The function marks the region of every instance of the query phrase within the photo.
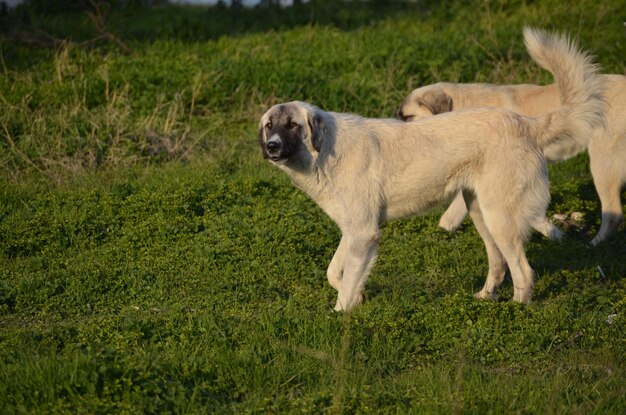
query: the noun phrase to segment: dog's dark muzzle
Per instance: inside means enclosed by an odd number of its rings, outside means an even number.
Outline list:
[[[282,140],[278,138],[270,138],[265,144],[264,148],[266,157],[273,161],[278,161],[282,159],[286,158],[284,147]]]

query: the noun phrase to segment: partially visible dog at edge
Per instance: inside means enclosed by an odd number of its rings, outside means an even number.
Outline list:
[[[514,287],[513,301],[530,302],[534,281],[534,272],[527,260],[524,248],[531,226],[537,226],[545,215],[550,196],[546,164],[541,150],[551,143],[589,134],[592,128],[601,123],[605,103],[598,94],[602,89],[602,79],[596,76],[596,67],[564,37],[526,28],[524,34],[536,60],[554,73],[562,65],[579,72],[571,78],[579,80],[563,89],[562,104],[553,112],[536,117],[525,117],[509,110],[488,108],[446,113],[408,123],[397,119],[370,119],[351,114],[324,111],[308,103],[297,101],[274,105],[260,118],[258,138],[264,157],[288,175],[296,186],[308,194],[340,228],[342,236],[327,271],[328,282],[338,293],[334,310],[349,310],[360,303],[367,278],[375,262],[381,222],[421,214],[443,203],[449,203],[458,192],[462,193],[472,219],[485,244],[488,257],[488,274],[483,288],[475,296],[479,298],[493,298],[509,267]]]
[[[604,97],[607,103],[605,116],[606,128],[597,128],[592,132],[548,143],[544,150],[545,157],[550,161],[566,160],[588,149],[590,168],[595,186],[601,202],[602,212],[602,222],[600,230],[590,243],[596,245],[615,233],[624,219],[620,197],[621,190],[626,182],[626,75],[601,75],[606,85]],[[526,84],[510,85],[439,83],[418,88],[412,91],[401,104],[398,114],[405,122],[446,112],[489,106],[509,109],[523,115],[534,117],[549,113],[561,105],[561,99],[578,83],[579,67],[586,62],[568,58],[563,64],[545,68],[552,72],[556,83],[544,86]],[[440,226],[453,232],[460,226],[468,211],[460,192],[440,220]],[[560,240],[563,233],[546,219],[536,229],[553,240]],[[527,42],[528,51],[534,58],[540,50],[541,44]],[[563,54],[568,54],[569,44],[563,43]]]

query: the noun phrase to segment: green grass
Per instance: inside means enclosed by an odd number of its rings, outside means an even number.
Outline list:
[[[626,231],[593,249],[586,245],[600,226],[600,207],[584,155],[550,167],[553,200],[548,214],[582,212],[584,223],[566,228],[567,240],[559,245],[534,234],[528,245],[528,257],[538,275],[531,305],[512,304],[511,280],[505,281],[498,301],[476,301],[471,295],[481,287],[488,268],[482,242],[469,221],[453,236],[437,228],[438,213],[385,224],[377,263],[366,288],[367,302],[350,314],[332,313],[335,294],[326,282],[325,271],[340,237],[337,227],[279,171],[263,160],[255,138],[258,118],[273,103],[296,99],[310,101],[324,108],[379,117],[392,116],[403,97],[416,86],[438,81],[551,82],[526,56],[520,30],[526,24],[569,32],[596,56],[604,72],[623,73],[626,48],[623,4],[619,1],[484,2],[350,3],[317,2],[294,9],[210,10],[174,7],[138,8],[121,6],[110,9],[106,27],[133,50],[126,55],[112,42],[79,43],[95,36],[87,18],[77,9],[57,13],[32,6],[0,18],[10,23],[0,34],[0,412],[5,413],[599,413],[623,413],[626,403]],[[73,41],[50,49],[37,34],[43,32]]]

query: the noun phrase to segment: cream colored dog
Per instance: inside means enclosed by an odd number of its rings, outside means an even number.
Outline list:
[[[380,224],[385,221],[425,212],[448,201],[461,191],[475,225],[483,240],[488,254],[489,269],[485,286],[475,295],[480,298],[491,298],[502,281],[508,264],[514,286],[513,300],[526,303],[531,299],[534,273],[526,258],[524,246],[530,227],[536,224],[537,218],[543,218],[549,201],[549,186],[545,162],[541,149],[553,142],[572,136],[585,136],[601,120],[605,102],[595,93],[602,87],[593,65],[564,38],[526,29],[525,39],[534,45],[538,61],[552,71],[558,71],[564,59],[578,61],[577,83],[571,84],[561,106],[554,112],[535,118],[524,117],[508,110],[484,109],[448,113],[410,123],[389,119],[369,119],[354,115],[324,111],[310,104],[296,101],[273,106],[261,118],[259,124],[259,140],[264,156],[290,176],[295,185],[307,193],[340,227],[342,238],[327,271],[328,282],[339,292],[334,310],[349,310],[359,303],[366,280],[375,261]]]
[[[544,147],[545,157],[551,161],[566,160],[587,149],[589,153],[591,171],[596,189],[602,205],[602,224],[599,232],[591,243],[595,245],[603,241],[615,232],[623,221],[622,205],[620,199],[621,188],[626,181],[626,77],[621,75],[602,75],[606,86],[604,97],[608,105],[605,112],[606,128],[596,128],[592,134],[553,142]],[[521,114],[534,117],[549,113],[560,106],[559,90],[568,89],[568,82],[579,82],[572,76],[581,62],[570,60],[571,68],[559,68],[564,72],[552,72],[557,83],[548,86],[526,85],[507,85],[439,83],[415,89],[403,102],[399,111],[399,116],[407,121],[451,111],[482,107],[494,107],[505,108]],[[457,230],[468,212],[460,193],[441,218],[440,226],[450,231]],[[536,229],[551,239],[559,240],[563,235],[546,217]],[[529,51],[533,55],[532,45],[528,45]]]

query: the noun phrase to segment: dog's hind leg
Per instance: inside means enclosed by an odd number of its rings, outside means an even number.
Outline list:
[[[461,225],[468,212],[464,198],[462,192],[459,192],[453,200],[450,205],[444,213],[440,219],[439,224],[440,227],[450,232],[455,232]]]
[[[514,293],[513,300],[519,302],[528,304],[531,298],[534,281],[534,272],[527,260],[524,245],[526,237],[523,227],[516,223],[514,219],[502,211],[497,211],[493,210],[489,212],[483,211],[483,219],[498,248],[504,257],[509,268],[514,287]]]
[[[463,205],[469,207],[470,216],[478,232],[482,238],[487,252],[489,268],[487,277],[483,288],[475,294],[475,297],[481,299],[494,299],[498,288],[502,284],[507,267],[505,259],[497,246],[484,221],[482,213],[474,195],[467,190],[463,195]]]
[[[562,231],[557,227],[551,223],[547,217],[543,216],[539,218],[532,224],[533,228],[545,236],[549,239],[555,241],[561,241],[564,235]]]
[[[377,247],[379,236],[378,230],[370,233],[362,232],[351,235],[344,235],[341,239],[346,238],[346,242],[343,272],[339,289],[337,301],[334,309],[337,311],[348,311],[358,304],[362,298],[362,292],[369,273],[374,264],[377,252]]]
[[[599,231],[595,238],[591,241],[591,245],[596,245],[608,238],[617,231],[624,219],[620,197],[622,183],[621,170],[625,167],[616,165],[616,162],[609,156],[597,153],[604,150],[603,148],[597,149],[593,144],[589,146],[590,166],[595,186],[601,202],[602,212],[602,223]],[[607,163],[607,159],[612,161]],[[620,159],[619,163],[623,163]]]
[[[601,199],[602,205],[602,222],[601,227],[598,233],[591,243],[594,246],[602,242],[615,233],[624,220],[624,216],[621,210],[620,197],[619,199],[620,189],[615,192]]]

